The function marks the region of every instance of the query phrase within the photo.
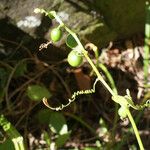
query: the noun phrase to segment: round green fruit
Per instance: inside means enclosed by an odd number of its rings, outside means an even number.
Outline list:
[[[69,54],[68,56],[68,60],[67,58],[69,64],[73,67],[77,67],[80,66],[83,61],[83,57],[80,55],[79,54],[76,50],[72,50]]]
[[[51,38],[51,39],[53,42],[57,42],[61,39],[62,35],[62,31],[58,28],[54,28],[54,30],[53,28],[50,34]]]

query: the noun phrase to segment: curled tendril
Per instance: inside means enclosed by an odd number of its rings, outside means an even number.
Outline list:
[[[100,80],[97,78],[94,83],[93,86],[93,88],[91,89],[78,91],[73,93],[73,96],[72,94],[71,99],[68,99],[68,103],[66,104],[61,104],[60,106],[56,107],[51,107],[47,101],[48,100],[44,97],[42,101],[43,101],[44,105],[53,110],[58,111],[64,109],[64,108],[69,106],[72,102],[74,102],[76,98],[78,95],[89,94],[95,93],[95,89],[96,83]]]
[[[150,107],[150,100],[147,100],[145,104],[146,107]]]
[[[127,108],[128,106],[128,108],[131,107],[136,110],[140,110],[146,108],[146,107],[150,107],[150,100],[147,100],[146,103],[139,105],[135,105],[130,94],[130,92],[127,88],[126,93],[128,94],[124,96],[116,95],[112,96],[112,100],[113,100],[117,103],[118,103],[122,106]]]
[[[142,109],[146,107],[150,107],[150,100],[147,100],[145,104],[141,105],[138,106]]]

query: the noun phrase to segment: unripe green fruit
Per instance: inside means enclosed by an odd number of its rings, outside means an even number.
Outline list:
[[[58,28],[54,28],[54,30],[53,28],[50,34],[51,38],[51,39],[53,42],[57,42],[61,39],[62,35],[62,31]]]
[[[72,50],[69,54],[68,56],[68,60],[67,58],[69,64],[73,67],[78,67],[80,64],[81,66],[81,64],[83,61],[83,57],[81,55],[80,56],[76,50]]]

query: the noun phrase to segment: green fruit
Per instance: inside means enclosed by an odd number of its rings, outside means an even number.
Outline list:
[[[45,97],[46,98],[50,98],[52,95],[45,87],[37,85],[30,85],[29,87],[28,85],[27,91],[27,95],[31,100],[36,101],[40,101]]]
[[[70,33],[67,37],[66,41],[66,45],[71,48],[73,48],[77,46],[78,45],[76,41],[72,35]]]
[[[50,34],[51,38],[51,39],[53,42],[57,42],[61,39],[62,35],[62,31],[58,28],[54,28],[54,30],[53,28]]]
[[[81,55],[80,56],[76,50],[72,50],[69,54],[68,56],[68,60],[67,58],[69,64],[73,67],[79,67],[77,66],[81,65],[82,61],[83,61],[83,57]]]

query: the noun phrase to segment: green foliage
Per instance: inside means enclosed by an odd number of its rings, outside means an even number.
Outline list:
[[[7,139],[2,143],[0,145],[0,149],[3,150],[15,150],[14,145],[11,139]]]
[[[51,115],[49,125],[50,128],[53,133],[57,134],[57,139],[55,140],[55,144],[57,148],[59,148],[63,146],[69,138],[70,137],[70,133],[72,133],[68,131],[68,127],[66,123],[66,121],[64,117],[61,113],[55,112],[54,111]]]
[[[54,142],[56,147],[58,148],[63,146],[68,139],[69,139],[71,133],[72,132],[68,131],[68,127],[66,121],[66,120],[63,115],[62,113],[57,112],[53,112],[48,109],[43,109],[45,110],[40,110],[36,116],[39,122],[39,123],[43,124],[48,125],[50,129],[53,134],[56,134],[56,138]],[[50,139],[51,137],[50,138],[48,134],[45,130],[44,135],[47,142],[47,145],[51,145],[52,143]]]
[[[144,148],[143,144],[139,135],[139,133],[134,120],[130,112],[129,107],[131,107],[138,110],[148,106],[149,107],[150,105],[146,103],[146,105],[142,106],[144,105],[137,106],[139,105],[134,105],[132,98],[130,95],[130,93],[128,89],[127,91],[127,95],[123,96],[118,95],[116,91],[109,86],[103,78],[101,74],[99,72],[96,66],[93,62],[89,57],[86,50],[84,48],[77,36],[76,34],[65,25],[56,13],[54,13],[53,16],[60,25],[62,27],[70,34],[71,34],[76,41],[78,45],[78,49],[77,52],[78,52],[84,56],[87,60],[88,62],[91,66],[96,75],[99,80],[105,87],[110,93],[112,96],[112,100],[117,103],[121,105],[121,108],[121,109],[119,111],[121,116],[121,117],[125,117],[125,115],[127,115],[131,123],[134,130],[134,132],[136,136],[139,146],[141,150],[144,150]],[[83,58],[77,58],[78,55],[73,51],[72,50],[68,56],[68,61],[70,65],[75,67],[80,65],[82,61],[80,60]],[[60,107],[54,109],[56,110],[60,110],[69,105],[72,101],[73,100],[69,100],[69,102],[67,105],[63,105]],[[47,103],[47,99],[43,99],[45,100],[43,101],[47,107],[51,108]],[[38,9],[38,13],[43,13],[43,9]],[[46,16],[49,13],[45,11],[44,12]],[[122,108],[124,108],[123,111],[125,111],[125,113],[121,112]]]
[[[50,130],[57,135],[57,137],[55,141],[55,146],[58,148],[62,147],[66,142],[69,138],[70,137],[70,133],[72,133],[68,131],[68,127],[66,121],[64,117],[61,113],[56,112],[52,112],[51,115],[49,125]]]
[[[70,33],[67,37],[66,41],[66,45],[71,48],[73,48],[77,46],[78,45],[76,41],[72,35]]]
[[[47,147],[50,147],[51,141],[50,137],[46,131],[43,131],[44,136],[44,140],[45,140],[47,145],[49,146]]]
[[[42,124],[49,124],[52,112],[50,109],[41,109],[36,115],[36,117],[39,123]]]
[[[68,125],[63,113],[58,112],[54,112],[51,110],[57,110],[55,111],[61,110],[66,107],[70,105],[75,100],[77,96],[84,94],[88,94],[95,93],[95,87],[97,82],[100,81],[106,88],[112,96],[112,100],[121,106],[118,111],[118,113],[121,119],[123,119],[128,116],[130,120],[133,127],[132,132],[133,134],[133,130],[136,135],[140,148],[140,149],[144,149],[135,124],[129,109],[130,107],[137,110],[140,110],[146,107],[150,107],[150,102],[149,100],[145,103],[141,105],[135,105],[129,92],[127,89],[127,94],[124,96],[118,95],[117,89],[113,80],[108,70],[104,65],[99,63],[99,59],[98,48],[94,49],[95,57],[97,62],[96,63],[89,58],[88,53],[84,48],[80,42],[76,34],[69,29],[61,20],[54,11],[47,12],[42,9],[37,9],[36,12],[44,13],[52,19],[56,19],[60,25],[52,30],[51,35],[51,41],[55,42],[59,41],[62,37],[62,30],[59,28],[63,28],[69,33],[66,39],[66,45],[73,50],[68,54],[68,61],[71,66],[75,67],[79,67],[83,61],[83,57],[87,58],[86,59],[92,67],[94,73],[97,77],[92,89],[88,90],[84,90],[78,91],[73,93],[67,104],[62,104],[57,107],[52,107],[48,105],[47,100],[49,98],[52,96],[51,92],[44,86],[39,85],[35,85],[31,82],[34,81],[38,78],[38,82],[41,78],[30,76],[26,78],[30,80],[22,86],[15,90],[15,95],[11,89],[8,84],[6,92],[4,90],[6,86],[7,81],[9,77],[16,81],[17,78],[22,76],[26,74],[27,68],[27,63],[23,61],[14,67],[10,66],[10,71],[12,67],[12,78],[10,72],[6,69],[0,67],[0,98],[3,98],[5,93],[6,93],[6,104],[9,100],[13,104],[12,100],[16,99],[17,91],[21,95],[18,99],[23,95],[26,99],[26,94],[31,101],[30,106],[34,108],[33,112],[40,108],[41,110],[36,114],[34,115],[38,122],[38,127],[44,125],[44,131],[42,127],[42,132],[43,138],[47,144],[48,147],[52,147],[53,143],[55,148],[58,149],[62,147],[70,137],[71,133],[68,128]],[[23,138],[12,124],[2,115],[0,117],[0,124],[3,129],[6,133],[9,138],[2,144],[0,145],[0,149],[8,149],[23,150],[24,148],[23,142]],[[97,142],[95,147],[90,146],[83,149],[86,150],[97,150],[101,148],[106,149],[104,144],[102,148],[99,137],[101,133],[103,136],[108,135],[110,132],[103,118],[100,118],[99,123],[99,127],[100,131],[95,131],[88,123],[84,122],[80,116],[70,114],[70,112],[64,113],[78,122],[91,132],[92,134],[96,135]],[[40,101],[43,99],[45,105],[51,109],[42,109],[38,106],[36,109],[34,103],[32,101]],[[98,67],[103,71],[108,79],[110,86],[107,84],[99,72]],[[8,110],[8,114],[15,111],[18,107],[14,107],[16,108],[9,111]],[[40,64],[43,68],[49,64],[44,65],[43,62]],[[26,119],[29,120],[29,115],[25,113]],[[18,120],[16,127],[23,120]],[[28,86],[26,91],[24,94],[24,87]],[[9,97],[9,91],[13,96]],[[20,105],[18,101],[14,104]],[[24,115],[22,115],[21,119],[24,119]],[[130,147],[134,149],[134,145]],[[23,92],[20,92],[21,87]],[[37,63],[37,59],[35,62]],[[25,106],[23,102],[23,106]],[[113,125],[116,126],[116,124]]]
[[[31,99],[29,100],[37,101],[41,101],[44,97],[49,98],[53,95],[47,90],[48,89],[43,86],[37,85],[30,85],[29,87],[28,85],[27,92],[27,96]]]
[[[22,61],[17,67],[14,73],[14,77],[16,77],[16,78],[20,76],[23,76],[27,70],[27,63]]]
[[[64,117],[61,113],[56,112],[52,112],[51,116],[50,117],[49,128],[50,126],[51,131],[57,134],[61,134],[60,135],[64,134],[68,132],[68,129],[65,118]]]
[[[70,132],[63,134],[58,136],[58,137],[55,142],[57,148],[59,148],[63,146],[70,137]]]
[[[4,117],[5,116],[1,114],[0,117],[0,125],[6,133],[9,138],[10,138],[14,145],[15,149],[16,150],[23,150],[25,149],[23,141],[23,138],[13,125]],[[8,140],[7,142],[9,142]]]

